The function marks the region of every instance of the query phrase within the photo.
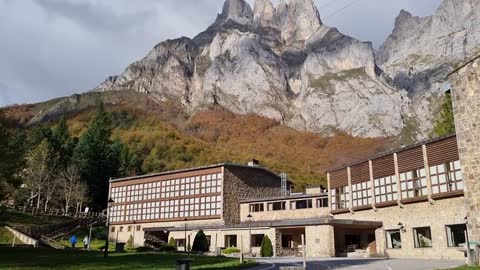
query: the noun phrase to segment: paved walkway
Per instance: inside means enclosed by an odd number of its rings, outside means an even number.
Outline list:
[[[463,265],[464,261],[446,260],[407,259],[360,259],[338,258],[314,258],[307,260],[307,270],[422,270],[445,269],[454,268]],[[298,258],[273,258],[269,259],[257,259],[260,265],[250,270],[278,270],[280,266],[302,266],[302,261]]]

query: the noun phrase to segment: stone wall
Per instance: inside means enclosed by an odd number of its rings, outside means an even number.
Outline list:
[[[335,219],[350,219],[359,220],[382,221],[383,227],[375,231],[377,253],[381,255],[384,254],[393,257],[411,257],[437,259],[463,259],[464,254],[453,247],[448,247],[446,235],[446,225],[462,224],[466,213],[464,201],[463,197],[456,198],[437,200],[432,204],[428,202],[415,203],[404,205],[403,208],[396,206],[389,207],[372,210],[359,211],[352,213],[339,214],[334,216]],[[414,248],[413,227],[430,227],[433,239],[431,248]],[[403,223],[406,231],[401,233],[402,248],[398,249],[386,249],[386,243],[385,230],[399,229],[398,223]]]
[[[318,226],[305,226],[306,252],[306,257],[331,257],[335,256],[334,239],[334,230],[333,226],[327,225],[322,225]]]
[[[281,182],[279,177],[268,172],[257,168],[231,167],[224,167],[223,206],[223,218],[226,224],[235,224],[240,222],[240,201],[244,199],[251,199],[268,197],[281,196]]]
[[[460,159],[465,186],[464,190],[467,207],[468,225],[469,236],[471,241],[480,241],[480,143],[480,58],[476,58],[458,69],[450,75],[450,80],[452,88],[452,94],[455,122]]]

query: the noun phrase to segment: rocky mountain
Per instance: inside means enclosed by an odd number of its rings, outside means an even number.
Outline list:
[[[191,112],[202,110],[213,104],[222,106],[238,114],[254,113],[278,120],[296,129],[328,134],[338,130],[357,136],[366,137],[397,136],[407,129],[414,129],[409,136],[424,137],[431,130],[442,95],[440,91],[434,91],[434,81],[441,77],[442,65],[465,55],[458,52],[458,38],[452,40],[448,36],[478,17],[478,5],[475,0],[445,0],[435,15],[425,18],[415,17],[403,11],[396,21],[395,29],[376,56],[371,43],[359,41],[323,24],[318,11],[312,0],[284,0],[275,5],[269,0],[256,0],[253,9],[243,0],[226,0],[222,11],[210,27],[192,39],[184,37],[159,43],[142,59],[132,64],[120,75],[110,77],[93,90],[102,91],[131,89],[144,92],[161,100],[175,101]],[[445,43],[444,50],[428,42],[432,38]],[[430,53],[434,53],[436,62],[423,65],[417,63],[431,58]],[[472,49],[478,39],[471,38],[463,47]],[[454,37],[461,36],[463,32],[455,32]],[[436,50],[429,50],[426,45],[430,45]],[[453,49],[447,52],[448,43]]]

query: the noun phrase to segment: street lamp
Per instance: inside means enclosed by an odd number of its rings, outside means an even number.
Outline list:
[[[187,252],[187,218],[184,218],[184,234],[185,238],[184,243],[184,251]]]
[[[110,197],[108,201],[107,202],[107,214],[106,221],[107,235],[105,243],[104,254],[104,258],[107,258],[108,256],[109,236],[109,231],[110,233],[109,226],[109,216],[110,210],[109,212],[110,204],[116,202]]]
[[[247,215],[249,226],[249,253],[250,257],[252,253],[252,242],[251,244],[252,240],[251,227],[251,221],[252,215],[249,213],[248,217]]]

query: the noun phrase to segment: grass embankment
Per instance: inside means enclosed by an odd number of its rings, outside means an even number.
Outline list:
[[[111,269],[129,269],[142,270],[147,269],[168,270],[175,269],[176,259],[189,258],[193,260],[191,269],[201,269],[206,270],[223,269],[228,270],[241,269],[253,266],[253,263],[240,265],[238,259],[227,258],[225,257],[190,256],[179,254],[153,253],[135,253],[111,254],[106,260],[103,256],[101,252],[89,252],[83,251],[35,249],[16,249],[0,248],[0,269],[78,269],[85,270],[92,269],[96,270]]]
[[[107,233],[105,226],[97,226],[92,228],[92,231],[90,247],[91,250],[98,250],[105,245],[105,241]],[[80,229],[69,235],[64,236],[62,239],[58,239],[59,243],[66,247],[70,247],[69,239],[74,234],[77,238],[77,243],[76,247],[83,250],[83,241],[85,236],[89,235],[89,227],[84,229]],[[109,246],[109,250],[115,249],[115,242],[110,242]]]
[[[67,217],[57,216],[51,216],[33,215],[29,213],[25,213],[17,211],[14,211],[9,209],[1,213],[0,225],[6,225],[14,227],[17,226],[27,226],[44,225],[61,223],[70,221],[71,219]]]
[[[13,242],[14,236],[10,231],[3,227],[0,227],[0,244],[12,244]],[[23,244],[23,242],[18,239],[15,239],[15,244]]]

